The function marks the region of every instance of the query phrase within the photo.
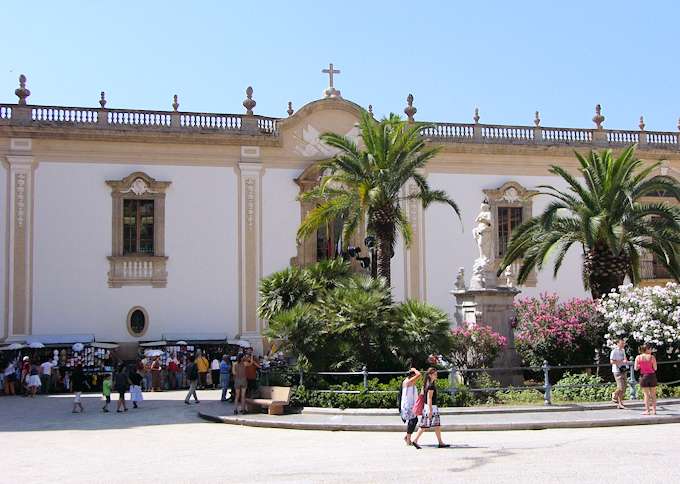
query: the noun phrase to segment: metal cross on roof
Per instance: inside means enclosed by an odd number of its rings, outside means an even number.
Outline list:
[[[334,69],[334,66],[331,62],[328,69],[322,69],[322,73],[329,74],[329,87],[334,87],[333,82],[333,75],[341,73],[341,71],[336,69]]]

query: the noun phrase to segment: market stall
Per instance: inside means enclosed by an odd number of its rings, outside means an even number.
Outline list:
[[[49,361],[53,363],[52,383],[51,387],[55,391],[70,391],[70,372],[75,367],[77,362],[81,362],[86,378],[86,382],[91,391],[97,391],[101,388],[102,374],[111,373],[115,364],[114,350],[119,346],[115,343],[95,342],[92,334],[68,334],[66,335],[33,335],[26,337],[26,347],[21,352],[21,356],[29,356],[33,362],[42,363]]]

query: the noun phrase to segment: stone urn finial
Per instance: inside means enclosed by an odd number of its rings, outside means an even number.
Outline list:
[[[288,102],[288,107],[287,112],[288,116],[292,116],[294,112],[291,101]]]
[[[256,101],[252,98],[253,93],[253,89],[252,86],[248,86],[245,92],[246,92],[246,99],[245,99],[242,104],[246,109],[246,114],[249,115],[253,115],[253,109],[256,105]]]
[[[407,105],[405,109],[404,108],[404,112],[407,116],[408,120],[408,122],[413,123],[414,121],[414,116],[417,112],[417,107],[416,109],[413,105],[414,97],[410,92],[406,99],[407,101]]]
[[[678,118],[678,123],[677,128],[679,132],[680,130],[680,118]]]
[[[644,121],[644,117],[641,115],[639,119],[639,127],[641,131],[644,131],[646,125],[645,125]]]
[[[479,112],[479,108],[477,106],[474,111],[474,114],[473,119],[475,124],[479,124],[480,118]]]
[[[174,112],[178,112],[179,104],[178,99],[178,95],[176,94],[173,95],[173,100],[172,107]]]
[[[601,113],[601,106],[602,105],[598,104],[595,107],[595,115],[592,119],[592,120],[596,125],[596,129],[598,130],[602,130],[602,123],[604,122],[605,118]]]
[[[27,104],[26,100],[31,94],[30,90],[26,88],[26,77],[23,73],[19,77],[19,87],[15,91],[15,95],[19,98],[18,103],[20,105],[25,105]]]
[[[105,91],[101,91],[100,93],[100,97],[99,102],[101,109],[105,109],[105,107],[107,103],[107,101],[105,97]]]
[[[541,119],[540,118],[539,111],[535,111],[535,115],[534,122],[535,126],[538,127],[540,126]]]

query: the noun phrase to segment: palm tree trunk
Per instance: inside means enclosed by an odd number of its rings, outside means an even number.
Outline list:
[[[378,276],[385,278],[388,286],[391,286],[391,259],[393,255],[393,231],[388,230],[376,230],[377,248],[377,260]]]
[[[584,272],[588,280],[593,300],[599,299],[604,295],[609,293],[613,290],[617,290],[624,282],[630,263],[629,259],[624,253],[617,255],[612,254],[608,247],[596,247],[586,253],[584,257]]]

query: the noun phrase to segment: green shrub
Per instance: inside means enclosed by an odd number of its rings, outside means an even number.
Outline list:
[[[657,388],[657,398],[680,398],[680,386],[673,386],[666,384],[661,383]]]
[[[400,387],[401,379],[395,378],[383,384],[377,379],[368,380],[368,389],[364,389],[363,383],[356,384],[346,383],[338,385],[329,385],[331,390],[356,391],[359,393],[336,393],[321,391],[304,387],[295,387],[292,392],[290,406],[297,407],[353,408],[372,408],[397,409],[397,393]],[[474,404],[474,398],[467,387],[460,385],[456,386],[456,393],[452,396],[449,392],[448,381],[440,378],[437,382],[438,394],[438,406],[442,407],[463,406],[470,406]]]
[[[523,404],[536,404],[543,403],[544,399],[544,395],[541,391],[534,389],[515,390],[511,388],[507,390],[497,392],[496,397],[499,403],[512,405]]]
[[[563,378],[553,387],[553,397],[555,400],[570,401],[609,401],[613,392],[617,387],[613,384],[605,384],[604,380],[598,376],[586,373],[574,374],[567,372]],[[572,385],[600,385],[598,386],[569,387]]]

